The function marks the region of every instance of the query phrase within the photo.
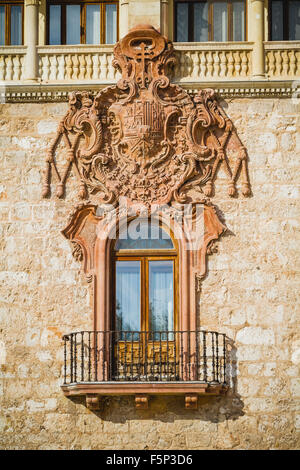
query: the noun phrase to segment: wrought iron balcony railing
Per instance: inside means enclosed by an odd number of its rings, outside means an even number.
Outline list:
[[[216,332],[199,330],[199,331],[86,331],[72,333],[64,336],[64,385],[112,382],[158,382],[194,382],[226,386],[226,335]]]

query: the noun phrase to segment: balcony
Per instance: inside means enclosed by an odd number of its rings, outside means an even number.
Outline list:
[[[177,63],[170,73],[172,81],[192,90],[202,86],[210,86],[217,89],[221,89],[222,96],[268,96],[274,94],[274,89],[278,95],[286,96],[292,94],[293,82],[300,78],[300,42],[296,41],[264,42],[265,72],[265,79],[257,81],[253,79],[252,72],[255,51],[253,42],[202,43],[174,43],[177,59]],[[66,101],[70,90],[88,89],[96,91],[105,86],[116,83],[121,74],[113,67],[113,45],[64,45],[62,46],[37,46],[38,66],[36,82],[27,82],[26,77],[26,46],[12,47],[0,47],[0,95],[6,95],[1,100],[38,101]]]
[[[185,395],[185,403],[187,408],[196,408],[198,395],[217,395],[225,393],[228,389],[227,380],[227,354],[228,342],[225,334],[200,330],[198,331],[84,331],[68,334],[63,337],[64,345],[64,382],[62,389],[67,397],[85,395],[88,407],[95,409],[99,406],[101,396],[122,395],[134,395],[137,407],[145,409],[148,405],[148,395]]]

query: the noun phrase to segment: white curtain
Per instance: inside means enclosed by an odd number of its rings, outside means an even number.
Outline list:
[[[12,5],[11,8],[11,45],[18,45],[22,44],[22,9],[20,5]]]
[[[228,40],[227,33],[227,2],[215,2],[213,6],[213,14],[214,20],[213,18],[214,24],[213,23],[214,36],[214,41],[218,41],[225,42]]]
[[[140,331],[140,261],[117,261],[116,266],[116,309],[117,331]],[[126,339],[131,340],[131,335],[127,335]]]
[[[114,4],[110,4],[106,5],[106,44],[112,44],[116,43],[117,39],[117,6]]]
[[[80,32],[80,5],[67,5],[66,8],[66,43],[69,44],[79,44],[81,43]]]
[[[100,5],[93,5],[89,4],[91,5],[86,5],[86,43],[89,44],[100,44]]]
[[[243,0],[238,2],[233,2],[232,6],[233,10],[233,41],[244,41],[245,39],[244,17],[245,17],[244,9],[245,5]]]
[[[151,330],[153,331],[170,331],[174,329],[173,322],[173,261],[169,261],[149,261],[149,301]],[[159,341],[160,335],[156,335],[155,339]],[[163,335],[161,339],[167,339],[167,335]],[[169,334],[168,339],[172,339]]]

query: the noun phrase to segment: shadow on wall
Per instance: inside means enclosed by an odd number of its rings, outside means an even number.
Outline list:
[[[102,398],[103,407],[101,411],[92,411],[96,416],[105,421],[115,423],[124,423],[133,420],[149,420],[158,421],[161,423],[176,423],[177,420],[196,420],[214,423],[221,423],[228,420],[235,420],[244,415],[243,409],[244,404],[240,396],[237,392],[237,376],[236,371],[237,367],[236,348],[232,340],[227,337],[227,356],[226,379],[229,389],[226,395],[216,396],[198,396],[198,410],[189,410],[185,408],[184,396],[153,396],[149,397],[149,408],[146,410],[136,409],[135,406],[134,396],[106,397]],[[85,397],[70,397],[69,399],[75,404],[85,406]]]

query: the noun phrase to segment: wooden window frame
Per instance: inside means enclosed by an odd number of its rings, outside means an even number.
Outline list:
[[[141,296],[140,311],[141,316],[140,321],[140,331],[145,331],[150,332],[149,313],[149,261],[156,261],[173,260],[173,330],[178,330],[178,257],[176,249],[160,250],[124,250],[114,251],[113,247],[112,256],[112,264],[113,268],[111,274],[111,282],[110,280],[112,298],[111,329],[116,331],[116,261],[140,261],[140,283],[141,288],[140,295]]]
[[[71,1],[63,0],[51,0],[47,2],[47,9],[46,13],[47,17],[46,26],[46,32],[47,44],[49,44],[50,34],[50,5],[61,5],[61,45],[66,45],[66,6],[71,5],[80,5],[80,44],[86,44],[86,30],[85,26],[86,22],[86,5],[100,4],[100,44],[106,44],[105,40],[106,38],[106,20],[105,9],[106,5],[117,5],[117,42],[119,39],[119,1],[104,0],[100,1],[94,0],[75,0]]]
[[[24,1],[22,0],[16,0],[11,2],[5,1],[0,0],[0,6],[4,6],[5,8],[5,44],[1,46],[0,44],[0,48],[1,47],[9,46],[16,47],[20,46],[24,44]],[[21,6],[22,12],[22,33],[21,31],[22,39],[21,44],[15,45],[11,45],[11,22],[10,20],[11,6]]]
[[[194,18],[192,4],[197,3],[208,3],[208,42],[217,42],[212,38],[214,37],[213,24],[213,8],[215,3],[227,1],[227,42],[233,42],[233,15],[232,3],[234,3],[234,0],[174,0],[174,21],[173,28],[174,32],[175,42],[177,41],[177,3],[188,3],[189,6],[188,11],[188,21],[189,25],[188,36],[188,42],[196,42],[193,40],[194,34]],[[248,32],[247,23],[248,18],[247,14],[248,8],[247,9],[248,0],[244,0],[245,7],[244,20],[245,37],[243,41],[247,41]]]
[[[281,3],[283,3],[283,20],[282,18],[283,24],[283,37],[282,41],[291,41],[289,38],[289,5],[291,0],[285,0]],[[272,4],[274,0],[269,0],[269,32],[268,30],[269,41],[273,41],[272,36]],[[273,40],[276,41],[278,40]]]

